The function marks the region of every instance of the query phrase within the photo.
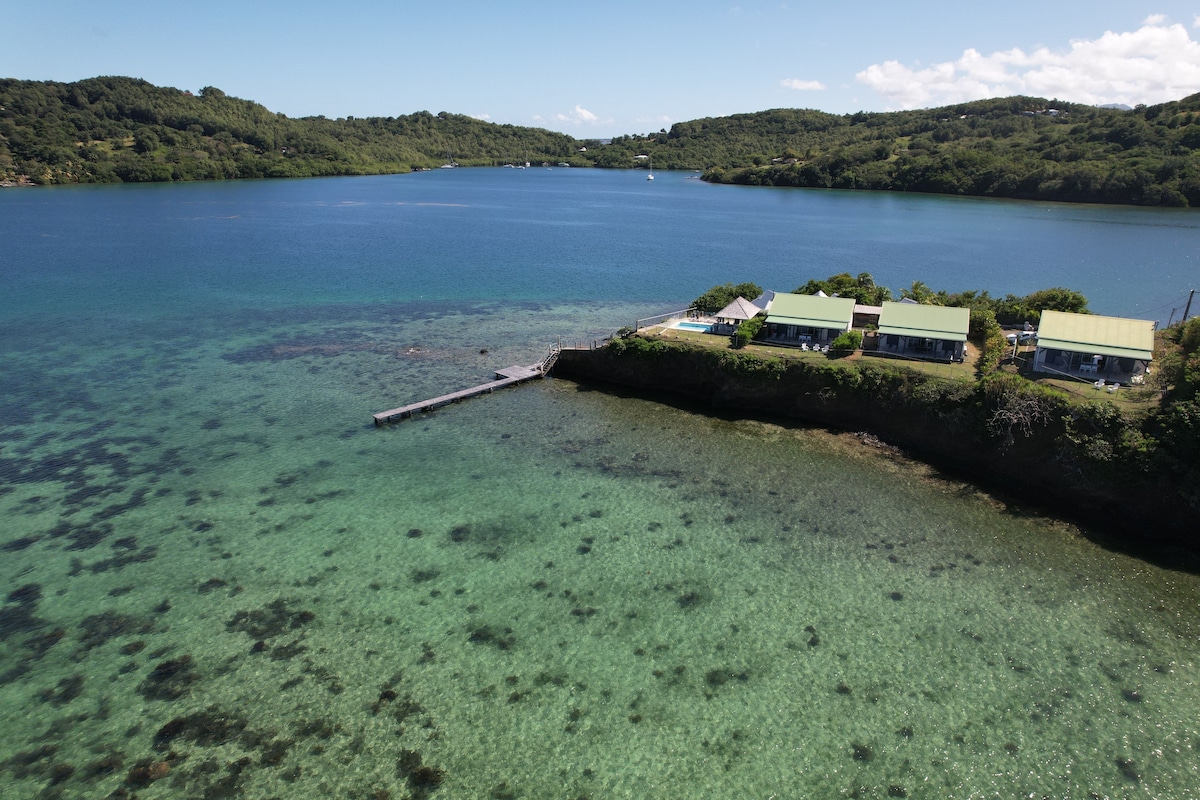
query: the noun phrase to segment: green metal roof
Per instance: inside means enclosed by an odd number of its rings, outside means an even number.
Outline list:
[[[1150,321],[1046,310],[1042,312],[1039,326],[1037,343],[1039,348],[1143,360],[1151,360],[1153,353],[1154,333],[1154,323]]]
[[[879,326],[879,333],[916,338],[961,342],[966,342],[970,319],[970,309],[964,308],[893,302],[882,303]]]
[[[846,330],[850,328],[853,317],[855,302],[854,298],[840,298],[782,293],[776,293],[768,314],[767,322],[808,327]]]

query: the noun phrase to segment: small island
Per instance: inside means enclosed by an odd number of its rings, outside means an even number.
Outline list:
[[[1066,289],[1050,289],[1023,297],[992,298],[987,292],[937,293],[917,281],[897,301],[867,273],[810,281],[791,293],[770,293],[751,283],[714,287],[683,312],[629,327],[600,347],[562,351],[556,371],[571,379],[628,387],[726,413],[762,415],[859,433],[1052,514],[1082,522],[1127,547],[1197,547],[1195,521],[1200,505],[1200,317],[1154,332],[1152,322],[1088,314],[1084,296]]]

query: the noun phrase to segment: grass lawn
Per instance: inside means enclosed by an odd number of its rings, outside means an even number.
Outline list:
[[[860,351],[841,359],[833,359],[849,364],[859,362],[887,363],[942,378],[962,380],[973,380],[977,377],[971,354],[963,363],[924,361],[891,357]],[[830,361],[829,355],[791,347],[753,342],[744,347],[745,351],[781,358],[803,361]],[[653,334],[668,339],[684,341],[718,349],[730,349],[730,337],[680,329],[661,329]]]
[[[1111,402],[1127,414],[1144,414],[1158,407],[1162,393],[1155,389],[1140,387],[1128,387],[1123,385],[1116,391],[1111,393],[1104,389],[1098,389],[1091,383],[1063,379],[1039,377],[1026,375],[1027,379],[1037,383],[1062,389],[1070,395],[1073,400],[1085,402]]]
[[[1123,412],[1130,415],[1144,414],[1159,406],[1161,393],[1155,389],[1123,386],[1114,393],[1095,388],[1091,382],[1042,377],[1023,370],[1019,373],[1031,381],[1061,389],[1076,402],[1112,402]],[[872,361],[878,363],[885,362],[904,368],[941,378],[968,381],[976,380],[974,347],[970,347],[966,361],[962,363],[953,363],[900,359],[861,351],[839,360],[847,365]],[[643,334],[692,343],[716,349],[730,349],[730,338],[725,335],[718,335],[680,329],[661,328],[645,330]],[[802,361],[829,361],[828,355],[789,347],[759,343],[752,343],[746,346],[746,351],[773,357]],[[1033,351],[1032,345],[1019,348],[1021,355],[1031,359]],[[1011,365],[1005,369],[1017,371]]]
[[[1029,381],[1063,390],[1075,401],[1088,402],[1112,402],[1123,412],[1128,415],[1144,414],[1159,407],[1161,401],[1162,393],[1159,389],[1142,386],[1132,386],[1123,384],[1114,392],[1109,392],[1107,386],[1102,389],[1096,388],[1093,381],[1060,377],[1055,378],[1032,372],[1030,366],[1033,360],[1034,348],[1022,348],[1022,362],[1017,372]]]

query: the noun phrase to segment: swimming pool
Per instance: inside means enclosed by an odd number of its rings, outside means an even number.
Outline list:
[[[711,327],[711,323],[700,323],[688,321],[679,321],[670,326],[673,328],[692,331],[703,332],[709,332]]]

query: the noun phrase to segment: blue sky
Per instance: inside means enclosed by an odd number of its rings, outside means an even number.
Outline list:
[[[1,4],[4,34],[0,52],[0,77],[68,81],[101,75],[125,75],[193,91],[210,85],[290,116],[392,116],[423,110],[468,114],[494,122],[545,127],[582,138],[657,131],[679,121],[782,107],[804,107],[839,113],[937,106],[978,97],[1026,94],[1086,103],[1154,104],[1200,91],[1200,1],[1014,0],[992,4],[967,0],[824,2],[715,2],[711,0],[597,3],[452,1],[435,3],[219,0],[189,5],[138,0],[7,2]]]

